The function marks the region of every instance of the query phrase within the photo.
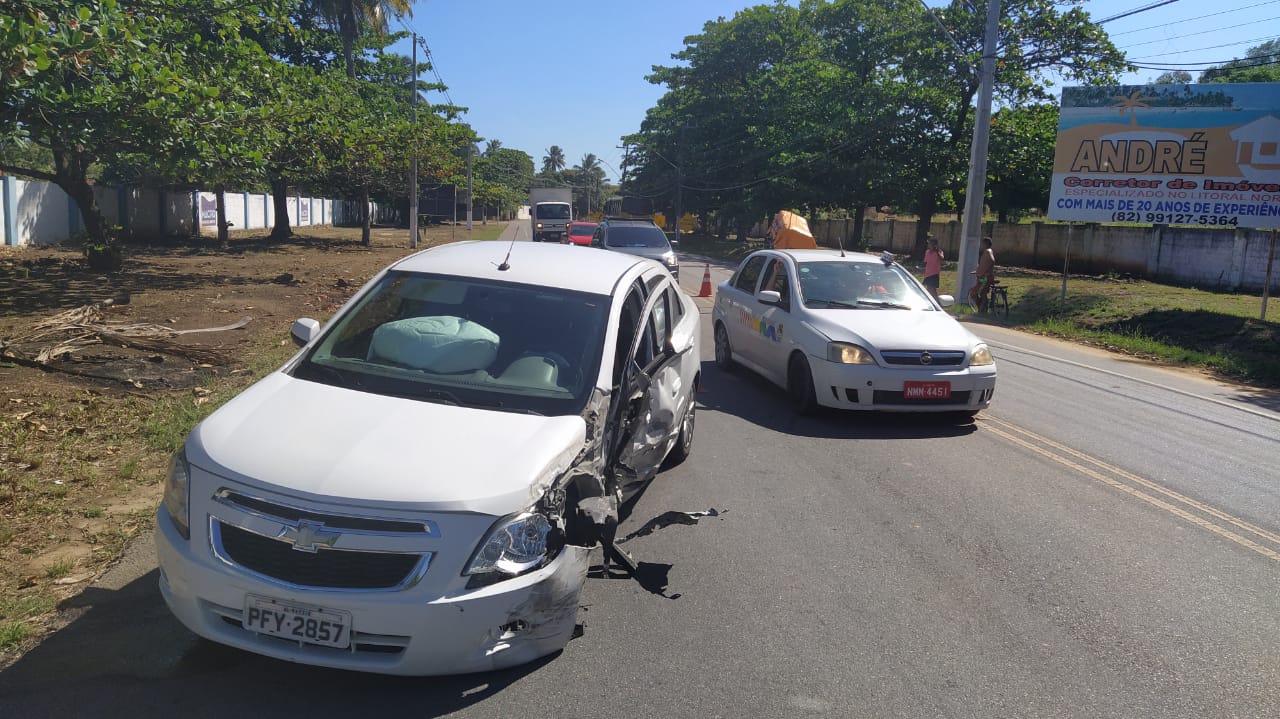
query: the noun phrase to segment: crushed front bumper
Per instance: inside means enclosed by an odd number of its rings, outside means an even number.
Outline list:
[[[451,596],[425,596],[420,591],[370,592],[290,588],[246,575],[218,561],[194,532],[191,540],[181,538],[163,506],[158,512],[155,536],[160,568],[159,588],[170,610],[191,631],[209,640],[283,660],[326,667],[398,675],[445,675],[498,669],[526,663],[562,649],[573,635],[581,592],[589,562],[589,549],[567,545],[549,565],[528,574]],[[241,622],[247,597],[251,595],[351,613],[351,646],[344,649],[304,644],[250,631]]]

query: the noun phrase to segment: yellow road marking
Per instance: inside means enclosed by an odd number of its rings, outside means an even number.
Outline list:
[[[1050,446],[1104,468],[1118,475],[1147,487],[1271,541],[1277,541],[1275,535],[1201,503],[1095,459],[1051,440],[990,417],[986,416],[983,423],[986,429],[1007,440],[1026,448],[1051,460],[1130,495],[1275,561],[1280,561],[1280,553],[1185,510],[1166,501],[1065,457],[1054,453],[1041,444]],[[1038,444],[1033,443],[1005,429],[1006,427],[1033,438]]]

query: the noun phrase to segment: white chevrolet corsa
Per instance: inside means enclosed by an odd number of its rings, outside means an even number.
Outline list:
[[[763,250],[746,257],[730,280],[717,287],[713,313],[716,362],[725,369],[739,362],[786,389],[795,410],[805,414],[820,405],[839,409],[908,412],[954,412],[972,416],[990,404],[996,384],[996,367],[988,347],[944,311],[954,300],[945,294],[937,301],[890,256],[820,250]]]
[[[511,246],[489,242],[446,245],[402,259],[371,280],[323,327],[308,318],[294,322],[293,337],[304,347],[289,362],[230,401],[196,427],[172,462],[155,532],[162,594],[173,613],[192,631],[214,641],[285,660],[345,669],[413,675],[471,672],[525,663],[563,648],[573,633],[591,546],[611,543],[619,503],[653,477],[661,464],[682,461],[691,450],[699,366],[699,310],[660,264],[634,256],[528,243]]]

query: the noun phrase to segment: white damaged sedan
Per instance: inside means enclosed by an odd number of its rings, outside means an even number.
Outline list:
[[[945,294],[937,301],[890,256],[825,250],[763,250],[746,257],[730,280],[717,287],[713,313],[716,363],[724,369],[740,363],[785,388],[796,411],[806,414],[820,405],[838,409],[907,412],[955,412],[971,416],[990,405],[996,382],[996,368],[989,348],[942,309],[954,301]]]
[[[173,460],[155,528],[161,592],[172,613],[193,632],[220,643],[294,662],[391,674],[425,675],[473,672],[524,663],[563,648],[574,631],[591,546],[614,546],[619,503],[653,477],[660,465],[677,463],[691,452],[699,361],[699,311],[662,265],[630,254],[581,252],[571,246],[477,242],[432,248],[394,263],[364,286],[323,329],[312,319],[295,321],[292,334],[303,349],[283,366],[231,400],[195,428]]]

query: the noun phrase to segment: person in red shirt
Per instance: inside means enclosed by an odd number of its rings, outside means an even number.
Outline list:
[[[927,239],[927,248],[924,255],[924,268],[923,285],[937,299],[940,280],[941,265],[945,258],[943,253],[940,249],[937,239],[930,235]]]

